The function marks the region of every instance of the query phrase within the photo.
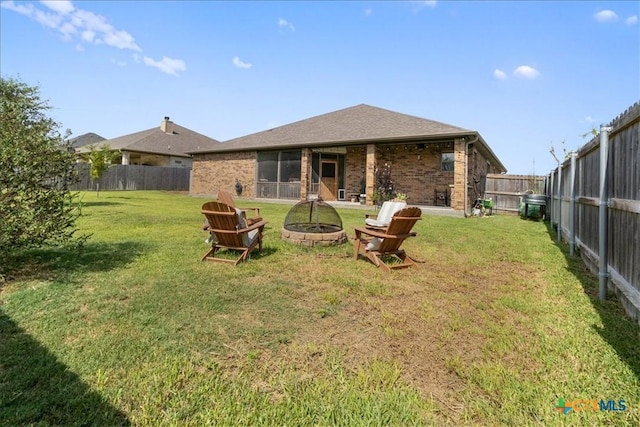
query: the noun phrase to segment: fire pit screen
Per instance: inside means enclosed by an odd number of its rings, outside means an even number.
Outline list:
[[[346,234],[342,227],[342,221],[336,210],[330,205],[319,199],[318,200],[306,201],[301,202],[293,206],[286,216],[282,232],[282,238],[296,244],[307,246],[323,245],[324,246],[344,243],[346,240]]]

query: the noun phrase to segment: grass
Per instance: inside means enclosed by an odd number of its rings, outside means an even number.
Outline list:
[[[262,216],[268,220],[263,251],[237,267],[198,261],[206,248],[199,209],[204,199],[163,192],[101,192],[84,194],[80,230],[91,235],[83,250],[49,249],[26,252],[13,261],[15,280],[0,287],[0,425],[514,425],[640,425],[640,328],[627,318],[614,298],[602,304],[597,299],[597,279],[588,274],[579,259],[570,258],[546,224],[512,217],[460,218],[425,216],[416,226],[418,237],[405,241],[404,248],[421,261],[418,267],[385,275],[366,260],[351,259],[352,243],[337,247],[309,249],[282,242],[278,234],[290,205],[260,203]],[[570,401],[580,399],[626,400],[626,411],[573,411],[565,416],[555,408],[560,398]],[[349,235],[364,219],[363,209],[338,209]]]

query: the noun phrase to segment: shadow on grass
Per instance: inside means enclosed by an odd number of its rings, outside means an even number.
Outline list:
[[[616,352],[622,361],[628,365],[640,382],[640,348],[637,341],[640,336],[640,328],[625,312],[621,302],[610,292],[606,302],[599,301],[598,278],[591,273],[579,255],[571,257],[567,244],[557,242],[557,229],[546,222],[549,235],[562,252],[566,259],[569,271],[580,280],[582,286],[591,303],[600,316],[603,326],[592,326]]]
[[[88,242],[79,247],[72,246],[57,248],[44,248],[25,251],[15,255],[7,262],[8,272],[22,279],[29,278],[36,279],[43,278],[59,280],[67,280],[76,272],[105,272],[128,265],[145,250],[146,245],[136,241],[113,243],[100,243]]]
[[[78,426],[83,425],[126,426],[131,424],[126,415],[108,403],[102,396],[92,391],[76,374],[71,371],[44,347],[13,322],[4,312],[0,311],[0,388],[0,425],[51,425]]]

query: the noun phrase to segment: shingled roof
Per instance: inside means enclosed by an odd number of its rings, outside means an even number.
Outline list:
[[[106,139],[101,136],[94,133],[87,133],[70,139],[69,142],[73,148],[77,148],[88,145],[98,144]]]
[[[210,150],[215,148],[221,142],[214,139],[198,133],[171,122],[172,131],[168,133],[157,127],[115,138],[102,141],[99,145],[108,145],[111,149],[152,154],[183,157],[191,157],[188,153],[203,150]],[[80,153],[89,151],[88,146],[80,147],[75,151]]]
[[[320,115],[275,128],[226,141],[210,150],[202,150],[197,153],[238,151],[329,145],[349,145],[372,141],[376,142],[425,138],[448,137],[473,134],[476,132],[439,122],[400,113],[363,104]]]

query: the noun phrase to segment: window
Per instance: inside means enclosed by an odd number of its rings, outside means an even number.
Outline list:
[[[442,153],[441,162],[441,170],[444,171],[453,171],[454,169],[454,153]]]

